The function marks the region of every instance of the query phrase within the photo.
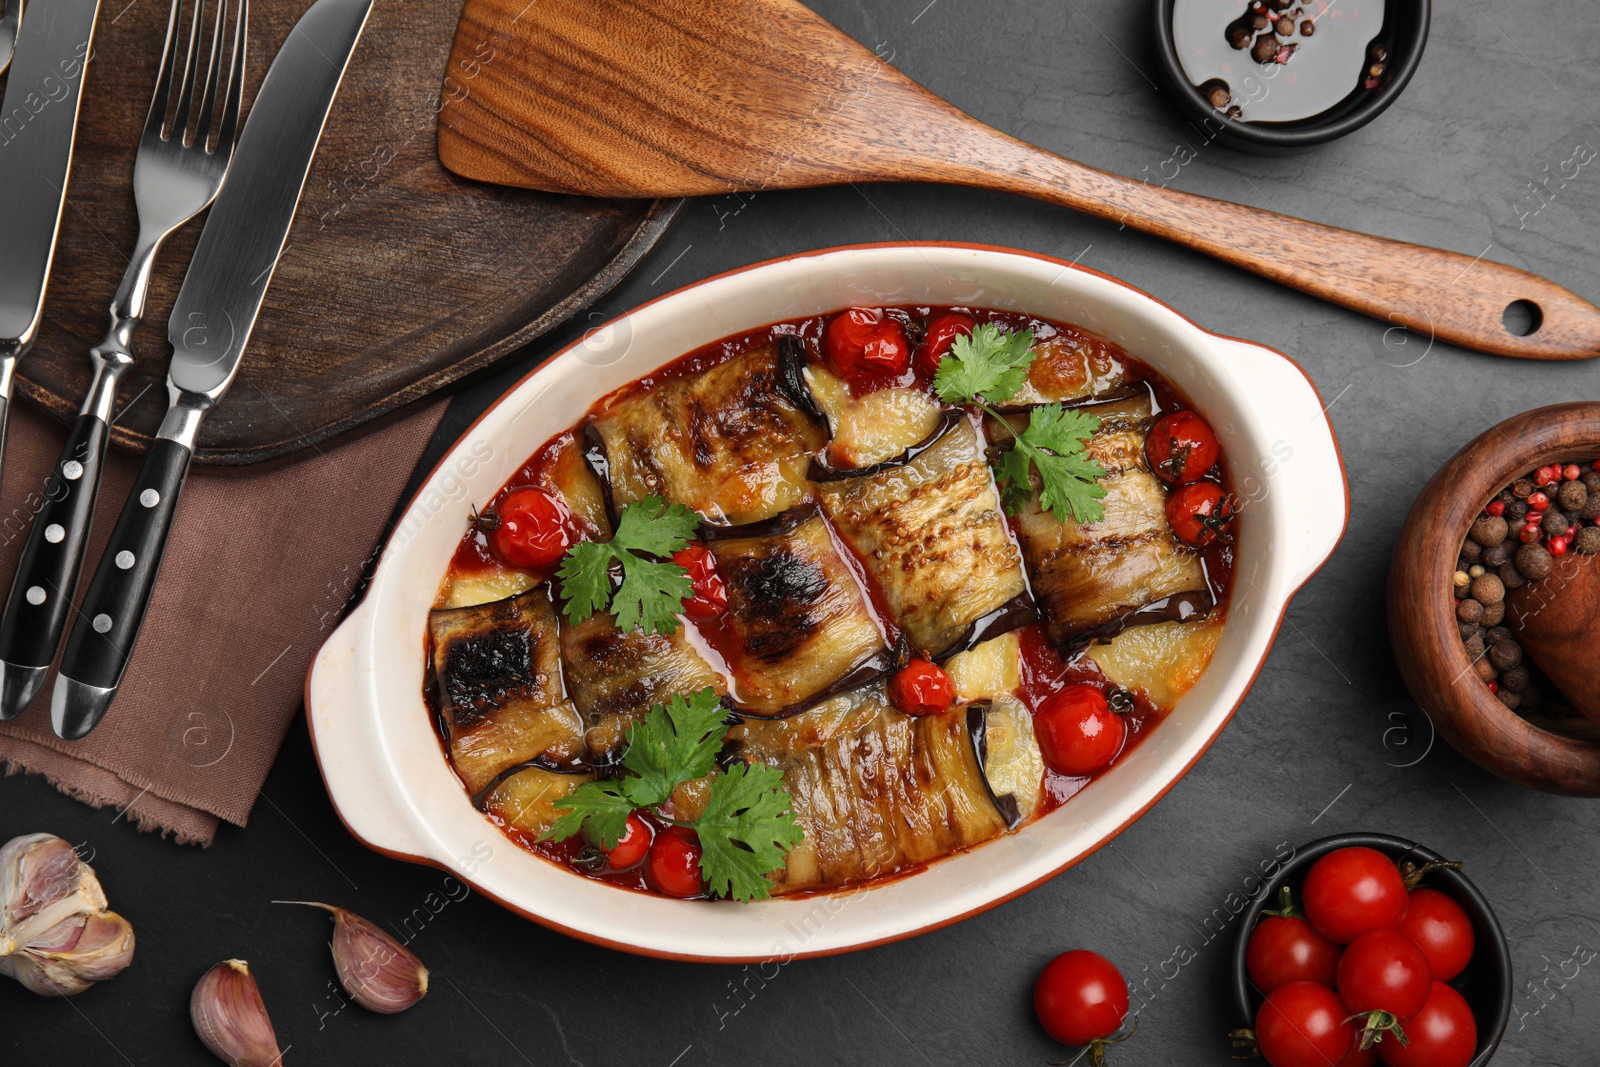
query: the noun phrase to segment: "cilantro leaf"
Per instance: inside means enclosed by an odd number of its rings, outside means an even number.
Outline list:
[[[1098,430],[1100,420],[1079,410],[1064,408],[1061,404],[1039,405],[1031,410],[1027,427],[1017,436],[1012,448],[1001,455],[998,474],[1006,495],[1007,509],[1015,513],[1026,501],[1032,490],[1030,468],[1037,470],[1040,482],[1039,505],[1064,523],[1069,517],[1080,523],[1091,523],[1103,518],[1104,508],[1099,502],[1108,492],[1095,480],[1107,474],[1103,466],[1085,454],[1085,444]]]
[[[714,689],[707,687],[689,697],[674,696],[664,705],[655,705],[644,719],[630,728],[623,766],[635,775],[620,781],[634,807],[650,807],[664,802],[678,784],[702,777],[710,772],[726,732],[725,712]]]
[[[1034,336],[1031,330],[1012,332],[1003,330],[990,323],[983,323],[974,327],[970,336],[958,335],[936,370],[934,386],[941,399],[948,403],[971,403],[981,401],[999,405],[1011,398],[1026,380],[1029,366],[1036,355],[1032,350]]]
[[[768,765],[735,763],[712,780],[708,804],[693,825],[702,848],[701,869],[708,886],[715,894],[744,902],[769,897],[771,887],[765,876],[783,866],[787,850],[802,841],[804,834],[791,808],[791,796],[782,786],[782,772]]]
[[[560,813],[554,823],[540,836],[540,840],[564,840],[582,831],[591,843],[606,849],[615,847],[624,832],[628,817],[637,807],[624,793],[622,780],[585,782],[570,794],[554,801],[553,808]]]
[[[566,618],[574,624],[583,622],[595,612],[611,607],[622,630],[640,629],[665,634],[676,630],[683,601],[692,595],[692,583],[685,568],[674,562],[651,558],[667,556],[685,547],[701,520],[681,504],[667,506],[660,497],[650,497],[624,506],[611,542],[582,541],[570,548],[558,568]],[[619,565],[623,579],[613,592],[612,565]]]

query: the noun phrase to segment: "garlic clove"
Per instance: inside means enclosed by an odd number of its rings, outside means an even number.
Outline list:
[[[231,1067],[281,1067],[281,1056],[273,1027],[255,980],[244,960],[230,959],[213,966],[197,983],[191,996],[190,1013],[195,1031],[207,1049]]]
[[[93,870],[81,861],[70,844],[54,835],[36,834],[17,837],[0,848],[0,970],[40,995],[70,996],[117,974],[131,963],[134,947],[133,930],[125,918],[106,910],[106,896]]]
[[[334,917],[335,927],[330,947],[341,984],[356,1003],[373,1012],[391,1014],[410,1008],[425,995],[428,989],[429,973],[419,958],[393,937],[369,921],[344,908],[313,901],[279,901],[275,903],[297,903],[324,909]]]

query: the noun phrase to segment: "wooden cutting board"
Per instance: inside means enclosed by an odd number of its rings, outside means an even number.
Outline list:
[[[664,232],[680,202],[561,197],[474,183],[447,173],[437,160],[436,127],[442,94],[469,94],[480,71],[469,62],[447,65],[463,0],[379,0],[333,111],[297,217],[237,381],[201,431],[199,462],[244,464],[283,457],[407,404],[506,356],[569,317],[614,285]],[[169,7],[167,0],[104,3],[85,89],[78,149],[39,341],[19,368],[18,393],[64,419],[74,416],[90,380],[89,349],[107,329],[107,310],[138,230],[131,189],[135,152],[154,80]],[[157,263],[149,313],[136,342],[139,364],[126,376],[112,440],[141,448],[157,428],[166,403],[167,319],[200,231],[199,219],[171,239]],[[257,0],[251,6],[249,99],[308,0]]]

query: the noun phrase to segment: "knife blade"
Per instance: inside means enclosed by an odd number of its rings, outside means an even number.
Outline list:
[[[90,58],[99,0],[34,0],[16,33],[14,55],[0,112],[0,461],[3,465],[4,436],[16,365],[35,340],[65,202],[85,70]]]
[[[54,731],[65,739],[82,738],[100,721],[116,694],[139,633],[203,417],[224,396],[236,373],[288,235],[326,120],[374,0],[318,0],[300,19],[270,66],[241,133],[228,181],[212,207],[169,321],[169,339],[174,349],[168,380],[170,406],[105,550],[71,630],[52,695],[51,714]]]

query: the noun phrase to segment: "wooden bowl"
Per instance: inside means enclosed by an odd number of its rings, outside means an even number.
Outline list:
[[[1575,402],[1531,410],[1491,428],[1460,450],[1425,486],[1404,524],[1391,563],[1388,591],[1388,619],[1393,651],[1408,689],[1439,731],[1458,751],[1500,777],[1534,789],[1563,795],[1600,797],[1600,740],[1587,720],[1544,721],[1554,732],[1504,707],[1476,676],[1461,640],[1453,609],[1452,580],[1461,542],[1473,520],[1500,489],[1519,476],[1550,462],[1586,462],[1600,455],[1600,402]]]

